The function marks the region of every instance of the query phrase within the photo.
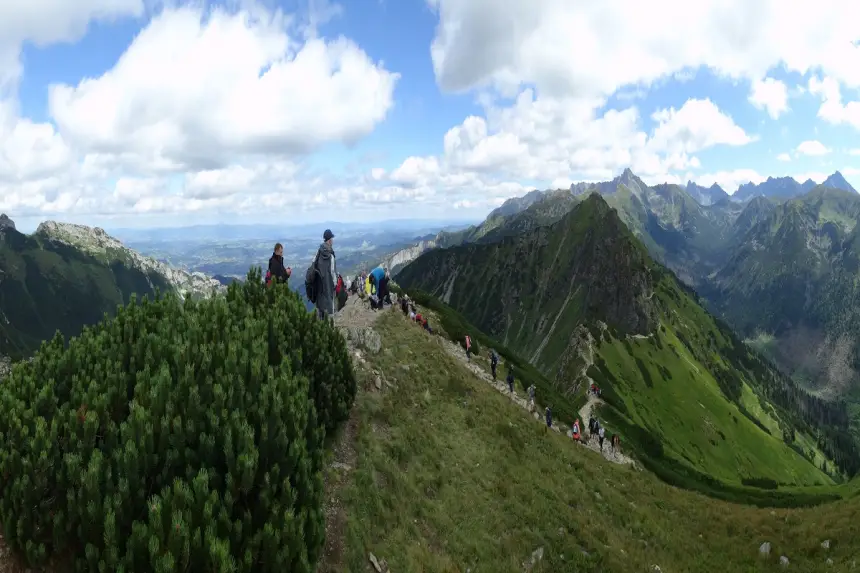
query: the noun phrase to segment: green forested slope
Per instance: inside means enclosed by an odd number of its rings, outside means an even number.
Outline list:
[[[817,442],[846,470],[854,471],[851,447],[819,433],[848,419],[843,406],[821,404],[799,391],[703,310],[692,293],[655,262],[601,197],[593,193],[558,223],[487,245],[471,244],[428,252],[402,270],[397,279],[404,287],[421,289],[442,298],[477,326],[527,358],[555,382],[564,394],[575,395],[584,388],[586,370],[592,379],[600,379],[620,421],[636,426],[672,461],[730,482],[765,477],[784,483],[805,484],[828,482],[828,478],[808,458],[821,460]]]
[[[73,247],[20,233],[11,228],[0,230],[0,354],[18,358],[28,355],[40,346],[42,341],[51,338],[57,330],[68,336],[78,334],[85,325],[94,324],[103,318],[104,313],[112,314],[118,305],[126,303],[132,293],[151,294],[156,287],[166,292],[173,289],[163,276],[155,272],[145,273],[119,260],[99,259]]]

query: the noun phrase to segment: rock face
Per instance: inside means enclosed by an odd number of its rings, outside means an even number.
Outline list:
[[[106,258],[110,260],[119,260],[143,272],[154,272],[161,275],[183,296],[188,293],[194,296],[208,296],[214,293],[221,292],[227,289],[221,282],[202,273],[173,268],[152,258],[144,256],[126,247],[117,239],[107,234],[102,228],[50,221],[40,223],[35,234],[48,240],[65,244],[75,247],[98,258]]]
[[[13,221],[5,214],[0,214],[0,231],[7,229],[15,229],[15,225]]]
[[[436,248],[437,244],[435,240],[423,240],[410,247],[401,250],[388,257],[382,261],[381,265],[388,268],[392,273],[396,273],[404,266],[414,260],[425,252],[431,249]]]

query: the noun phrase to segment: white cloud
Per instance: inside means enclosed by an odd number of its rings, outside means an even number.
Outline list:
[[[847,124],[860,131],[860,101],[853,101],[843,104],[840,86],[837,80],[832,77],[824,77],[823,79],[813,76],[809,81],[809,92],[822,98],[822,104],[818,112],[818,117],[832,124]]]
[[[314,28],[340,12],[331,2],[318,3],[308,23],[244,0],[230,4],[244,9],[207,13],[172,2],[149,23],[110,70],[98,77],[50,89],[51,124],[26,121],[0,90],[0,208],[40,212],[75,211],[161,213],[221,209],[231,213],[324,207],[354,210],[389,203],[416,210],[431,205],[469,209],[488,207],[538,186],[610,178],[629,166],[647,182],[715,180],[731,192],[740,183],[764,179],[752,169],[717,169],[703,152],[716,146],[742,146],[757,140],[711,99],[701,96],[665,109],[646,108],[640,103],[652,85],[692,80],[703,66],[747,91],[750,104],[779,120],[788,109],[788,97],[801,92],[768,75],[775,68],[811,75],[808,91],[822,99],[819,118],[860,128],[860,104],[841,99],[860,85],[860,5],[852,0],[703,0],[699,2],[616,0],[585,2],[566,0],[427,0],[440,16],[431,52],[438,85],[444,90],[472,92],[481,111],[449,127],[435,155],[406,158],[400,165],[379,167],[381,160],[368,161],[359,175],[335,175],[313,167],[303,157],[331,142],[356,142],[388,117],[399,76],[346,38],[319,39]],[[14,85],[20,76],[20,45],[27,40],[41,45],[80,38],[91,20],[143,16],[150,0],[41,0],[35,3],[7,2],[0,8],[0,85]]]
[[[799,144],[796,150],[799,154],[811,156],[820,156],[828,154],[830,150],[820,142],[816,140],[808,140]]]
[[[8,88],[18,80],[22,69],[19,57],[21,45],[25,42],[30,42],[39,47],[58,42],[72,42],[83,36],[90,22],[94,20],[110,20],[127,16],[140,16],[144,9],[143,0],[76,0],[72,2],[65,0],[41,0],[34,2],[23,2],[9,0],[0,2],[0,89]]]
[[[860,49],[857,45],[860,5],[852,0],[822,0],[816,3],[803,0],[729,0],[689,2],[682,0],[575,2],[567,0],[510,0],[501,4],[495,0],[428,0],[439,12],[440,21],[431,51],[438,82],[446,89],[461,90],[489,84],[508,91],[524,84],[534,84],[546,95],[600,96],[610,94],[626,84],[646,84],[673,73],[706,66],[725,76],[758,80],[776,65],[802,74],[816,67],[852,86],[860,86]]]
[[[788,110],[788,92],[786,84],[784,82],[770,78],[766,78],[763,80],[758,80],[752,83],[749,100],[752,105],[759,109],[766,109],[769,116],[773,119],[777,119],[780,115]]]
[[[860,156],[860,149],[853,149],[849,151],[849,155]]]
[[[782,162],[787,162],[791,161],[791,156],[787,153],[782,153],[777,156],[778,160]]]
[[[220,169],[238,154],[304,154],[329,141],[354,142],[372,131],[393,105],[393,90],[398,76],[370,60],[355,44],[343,38],[330,42],[314,38],[301,45],[287,33],[285,17],[276,12],[257,19],[246,12],[230,13],[217,9],[207,16],[194,8],[169,9],[157,16],[135,40],[114,68],[99,78],[82,81],[78,86],[56,85],[50,89],[51,114],[65,136],[85,151],[129,154],[154,167],[170,170]]]
[[[351,200],[374,200],[359,183],[302,172],[301,156],[328,142],[352,143],[371,132],[388,115],[399,76],[369,58],[358,46],[344,37],[326,41],[293,18],[248,2],[245,10],[205,9],[200,5],[165,9],[151,19],[113,67],[103,75],[72,85],[53,85],[49,93],[50,112],[59,130],[48,123],[38,124],[20,118],[14,105],[0,98],[0,209],[20,213],[74,211],[100,213],[114,211],[153,212],[243,208],[265,212],[267,200],[279,205]],[[28,28],[39,9],[0,7],[0,32],[8,23],[2,16],[15,13],[16,38],[42,43],[75,39],[85,28],[87,10],[100,17],[142,14],[141,0],[85,0],[83,9],[67,10],[65,4]],[[325,10],[311,18],[314,26],[337,12]],[[56,12],[75,16],[62,26]]]

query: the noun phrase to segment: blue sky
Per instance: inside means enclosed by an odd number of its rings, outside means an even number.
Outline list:
[[[58,6],[44,25],[27,18],[27,5],[0,9],[11,25],[0,48],[0,62],[19,62],[0,70],[10,80],[0,94],[1,116],[0,206],[25,228],[49,218],[113,227],[284,220],[363,220],[399,218],[477,219],[509,197],[581,180],[606,180],[629,166],[648,182],[719,182],[731,193],[743,182],[785,175],[820,180],[837,169],[860,189],[860,129],[859,77],[846,62],[858,61],[860,26],[843,22],[857,9],[848,1],[842,20],[817,12],[786,15],[774,5],[772,16],[717,2],[675,6],[686,26],[661,21],[631,0],[602,5],[556,0],[495,4],[486,0],[353,0],[336,4],[315,0],[263,2],[141,4],[142,0],[83,0],[78,8],[52,0]],[[828,40],[809,32],[811,21],[832,31]],[[754,101],[754,85],[778,85]],[[755,21],[763,24],[744,42],[742,33]],[[66,85],[50,97],[52,85]]]

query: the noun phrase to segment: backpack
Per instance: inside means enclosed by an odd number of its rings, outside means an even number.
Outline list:
[[[265,277],[265,284],[270,287],[272,280],[272,274],[270,270],[267,270]]]
[[[317,266],[319,253],[317,253],[312,264],[308,268],[306,272],[305,285],[306,296],[311,303],[316,304],[317,300],[318,290],[317,286],[321,277]]]

